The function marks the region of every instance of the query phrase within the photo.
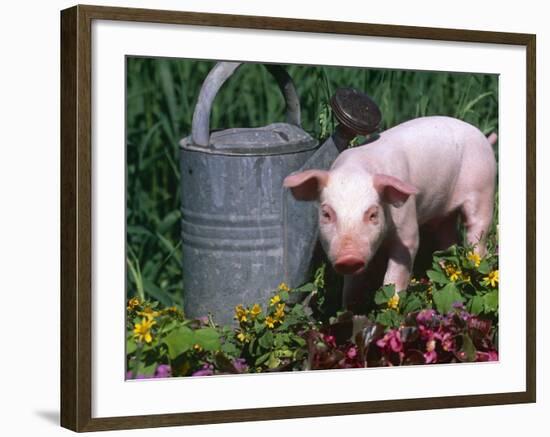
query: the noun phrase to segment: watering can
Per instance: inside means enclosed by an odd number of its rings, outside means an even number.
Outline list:
[[[381,119],[379,108],[368,96],[350,88],[339,89],[331,99],[333,111],[340,122],[333,136],[321,145],[301,128],[299,99],[294,83],[284,68],[278,65],[265,65],[278,84],[286,103],[286,121],[255,128],[232,128],[210,133],[209,121],[213,102],[220,88],[242,64],[238,62],[220,62],[213,67],[203,83],[194,112],[191,135],[180,141],[181,197],[181,223],[183,259],[184,309],[187,317],[200,317],[211,313],[216,323],[227,324],[232,322],[235,305],[261,303],[283,282],[294,288],[311,279],[312,260],[318,237],[317,208],[314,204],[295,201],[289,190],[283,190],[283,179],[291,173],[311,168],[328,169],[337,156],[356,135],[374,133]]]

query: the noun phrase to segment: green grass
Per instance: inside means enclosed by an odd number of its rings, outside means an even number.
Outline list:
[[[167,305],[182,303],[181,251],[179,216],[180,193],[179,180],[179,140],[190,134],[193,111],[201,85],[214,62],[167,59],[138,58],[129,57],[127,64],[127,295],[155,299]],[[428,115],[447,115],[457,117],[476,125],[486,134],[498,130],[498,79],[495,75],[402,71],[331,67],[316,67],[292,65],[287,68],[296,85],[301,99],[303,128],[318,139],[327,135],[323,128],[334,128],[334,120],[326,126],[319,122],[320,113],[327,110],[328,99],[338,87],[353,87],[366,92],[379,104],[383,115],[382,130],[412,118]],[[221,90],[214,103],[211,120],[211,129],[234,127],[253,127],[284,120],[284,102],[272,77],[261,65],[250,64],[240,68]]]

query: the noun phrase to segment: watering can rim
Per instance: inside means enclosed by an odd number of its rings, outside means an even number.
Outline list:
[[[191,134],[179,141],[179,146],[181,151],[191,151],[215,155],[232,156],[278,156],[292,154],[309,152],[321,148],[318,140],[311,136],[306,131],[301,131],[305,134],[305,138],[296,142],[280,143],[276,145],[268,144],[262,147],[251,147],[235,145],[235,144],[212,143],[207,147],[199,146],[195,144]],[[273,123],[268,125],[256,128],[234,128],[215,131],[211,134],[214,135],[230,131],[237,133],[240,131],[266,130],[283,123]]]

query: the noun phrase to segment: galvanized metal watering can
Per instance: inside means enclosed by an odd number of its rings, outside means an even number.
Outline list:
[[[381,118],[379,110],[369,97],[352,89],[339,89],[330,102],[340,123],[333,136],[321,145],[301,128],[299,98],[292,80],[283,67],[276,65],[265,65],[277,82],[286,101],[286,123],[274,123],[260,128],[236,128],[210,133],[209,122],[213,101],[222,85],[242,63],[222,62],[215,65],[203,83],[193,117],[191,136],[180,141],[181,193],[184,300],[185,313],[189,317],[198,317],[212,313],[216,322],[224,324],[231,322],[235,305],[262,302],[282,281],[294,288],[310,279],[312,258],[318,237],[316,204],[298,202],[282,187],[283,179],[292,172],[313,168],[328,169],[338,154],[358,134],[375,132]]]

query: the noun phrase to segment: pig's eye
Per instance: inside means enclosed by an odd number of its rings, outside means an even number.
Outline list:
[[[321,217],[321,221],[324,223],[329,223],[334,222],[336,217],[335,213],[331,207],[327,205],[323,205],[320,212]]]
[[[364,220],[369,223],[378,224],[379,220],[379,211],[378,207],[374,206],[372,206],[365,212],[364,216]]]

